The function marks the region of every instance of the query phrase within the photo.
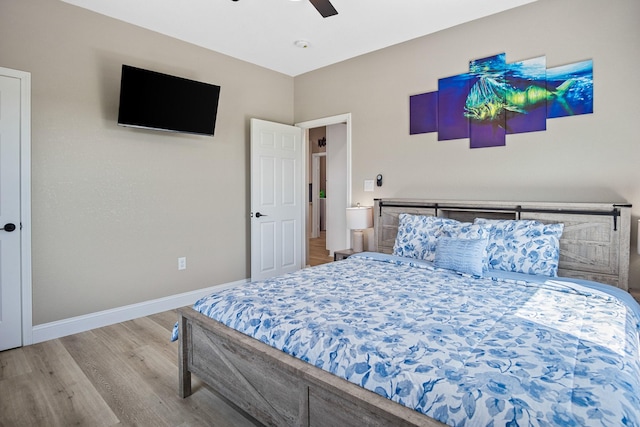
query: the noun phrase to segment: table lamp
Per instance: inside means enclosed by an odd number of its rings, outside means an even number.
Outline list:
[[[363,252],[363,230],[373,226],[372,207],[362,207],[358,205],[357,207],[346,208],[346,218],[347,228],[354,230],[353,237],[353,252]]]

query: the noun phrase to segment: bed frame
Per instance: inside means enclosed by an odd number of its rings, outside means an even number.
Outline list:
[[[626,291],[628,286],[630,239],[630,205],[625,203],[544,203],[522,202],[481,202],[402,199],[376,199],[374,206],[374,223],[376,251],[386,253],[392,253],[398,226],[398,214],[405,213],[444,217],[464,221],[471,222],[478,217],[496,219],[532,219],[545,223],[564,223],[564,229],[560,242],[559,276],[591,280],[616,286]]]
[[[284,426],[345,426],[356,425],[379,426],[443,426],[444,424],[313,366],[221,324],[197,312],[190,307],[183,307],[179,312],[179,393],[182,398],[191,395],[191,373],[195,375],[223,397],[255,420],[265,425]],[[400,199],[376,199],[374,209],[375,246],[379,252],[391,253],[397,231],[398,214],[404,212],[453,218],[463,221],[472,221],[475,217],[519,219],[534,219],[547,223],[564,222],[565,228],[560,244],[561,252],[559,275],[603,282],[626,290],[628,282],[630,223],[630,205],[607,203],[548,203],[488,202]]]

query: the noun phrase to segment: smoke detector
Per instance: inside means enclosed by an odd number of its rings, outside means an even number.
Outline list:
[[[300,48],[308,48],[309,46],[309,42],[304,40],[298,40],[294,42],[295,46],[299,47]]]

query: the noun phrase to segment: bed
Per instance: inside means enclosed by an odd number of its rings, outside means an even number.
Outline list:
[[[531,425],[640,424],[640,308],[627,293],[630,222],[629,205],[487,202],[380,199],[374,203],[375,252],[363,253],[335,263],[309,268],[278,278],[217,292],[179,311],[179,395],[190,396],[192,372],[236,406],[265,425],[390,425]],[[513,234],[543,244],[543,250],[514,246]],[[504,230],[515,225],[504,240]]]

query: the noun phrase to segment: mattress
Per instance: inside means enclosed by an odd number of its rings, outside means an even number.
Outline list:
[[[628,294],[610,286],[572,279],[554,278],[496,271],[488,277],[476,278],[437,268],[430,262],[373,253],[364,253],[342,261],[305,269],[280,277],[220,291],[196,301],[194,309],[228,326],[304,361],[449,425],[564,425],[640,425],[640,307]]]

